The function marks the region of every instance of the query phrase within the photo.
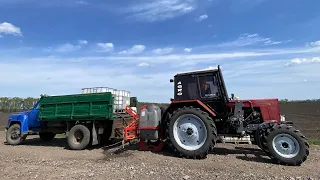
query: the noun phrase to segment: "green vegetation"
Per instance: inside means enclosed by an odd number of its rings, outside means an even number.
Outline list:
[[[36,102],[41,98],[34,98],[30,97],[26,98],[15,97],[11,98],[5,97],[0,97],[0,112],[9,113],[15,112],[19,112],[24,110],[24,108],[27,109],[31,109]],[[23,105],[24,103],[24,107]]]
[[[307,141],[310,143],[308,144],[313,145],[320,145],[320,140],[318,139],[312,139]]]
[[[312,102],[310,103],[315,102],[320,102],[320,99],[314,99],[300,100],[292,100],[284,99],[280,99],[279,102],[280,104],[293,103],[308,103]]]

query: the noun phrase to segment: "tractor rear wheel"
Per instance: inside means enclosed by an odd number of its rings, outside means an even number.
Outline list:
[[[309,145],[305,137],[297,130],[293,127],[285,124],[281,124],[279,125],[275,125],[271,128],[266,140],[267,140],[268,149],[270,154],[272,158],[277,160],[278,163],[288,165],[299,165],[303,163],[307,158],[309,154]]]
[[[205,158],[208,152],[212,150],[216,143],[217,135],[217,130],[215,124],[213,120],[209,115],[209,114],[203,111],[198,108],[188,107],[184,107],[178,109],[174,111],[168,123],[168,132],[170,140],[173,146],[174,150],[179,152],[181,156],[188,158],[196,158],[200,159]]]

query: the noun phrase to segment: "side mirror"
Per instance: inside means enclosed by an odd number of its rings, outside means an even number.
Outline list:
[[[173,82],[175,81],[172,79],[170,79],[171,84]]]

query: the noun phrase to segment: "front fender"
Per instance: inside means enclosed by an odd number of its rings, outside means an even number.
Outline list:
[[[28,132],[29,131],[28,124],[28,116],[26,115],[20,114],[22,115],[12,115],[9,117],[8,124],[7,128],[8,128],[13,124],[20,124],[21,127],[20,128],[21,133],[24,134]]]

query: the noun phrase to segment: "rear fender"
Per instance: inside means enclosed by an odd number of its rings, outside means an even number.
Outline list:
[[[9,118],[8,123],[8,127],[6,128],[8,128],[14,124],[18,124],[22,127],[20,127],[21,134],[27,134],[29,130],[28,125],[28,117],[25,115],[18,115],[20,116],[10,117]]]
[[[206,105],[200,101],[198,100],[188,100],[186,101],[172,101],[168,108],[166,110],[163,114],[162,118],[162,122],[166,122],[167,119],[171,117],[170,116],[173,112],[175,110],[184,106],[192,106],[198,108],[199,108],[204,111],[208,113],[209,113],[210,116],[215,117],[216,117],[216,115],[213,110],[212,110]]]

